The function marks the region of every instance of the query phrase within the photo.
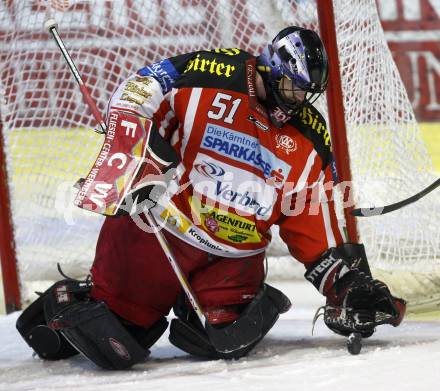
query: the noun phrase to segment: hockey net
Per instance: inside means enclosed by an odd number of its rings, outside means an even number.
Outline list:
[[[0,50],[0,110],[16,248],[23,304],[28,302],[34,290],[41,290],[59,277],[55,263],[60,263],[65,273],[74,277],[85,277],[90,266],[102,217],[75,208],[72,201],[75,194],[72,184],[87,173],[102,143],[102,136],[93,132],[94,122],[55,44],[43,26],[48,17],[55,19],[77,66],[86,79],[100,110],[104,112],[108,98],[122,80],[138,68],[165,57],[202,48],[237,47],[256,53],[282,28],[288,25],[298,25],[319,30],[315,0],[276,0],[260,2],[256,0],[162,1],[138,0],[78,0],[24,1],[12,0],[0,3],[0,32],[3,44]],[[418,192],[434,180],[432,164],[419,132],[411,106],[384,37],[374,0],[334,0],[334,4],[345,111],[351,159],[351,168],[356,191],[356,204],[363,206],[389,204]],[[439,303],[440,277],[439,196],[432,194],[416,204],[385,216],[359,219],[359,230],[375,274],[391,283],[394,293],[401,295],[415,305]],[[284,245],[276,238],[270,250],[269,277],[303,275],[303,268],[288,255]],[[321,112],[327,116],[326,97],[317,102]]]

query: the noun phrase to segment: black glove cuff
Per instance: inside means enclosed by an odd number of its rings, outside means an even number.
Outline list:
[[[345,265],[343,254],[339,248],[331,248],[324,253],[319,260],[309,267],[304,275],[307,280],[311,282],[320,293],[324,295],[328,288],[333,285],[335,276]],[[332,284],[329,284],[330,280]]]

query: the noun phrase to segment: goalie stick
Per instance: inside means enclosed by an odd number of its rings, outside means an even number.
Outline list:
[[[243,348],[249,346],[258,340],[261,336],[260,330],[248,329],[245,337],[243,337],[243,332],[239,333],[242,338],[236,338],[239,329],[242,329],[242,325],[250,324],[248,320],[240,318],[227,326],[220,328],[213,327],[208,321],[184,273],[180,267],[164,235],[157,228],[157,222],[148,209],[145,213],[147,220],[160,244],[193,309],[204,327],[210,341],[215,349],[221,353],[230,353]],[[50,19],[45,22],[45,28],[51,33],[62,53],[73,75],[79,86],[85,102],[89,107],[94,117],[98,123],[101,129],[101,133],[107,133],[107,127],[88,89],[63,42],[57,30],[57,24],[55,20]]]
[[[440,186],[440,178],[433,183],[418,193],[408,198],[403,200],[386,206],[367,208],[368,207],[353,209],[350,214],[357,217],[366,217],[382,215],[399,209],[417,201],[435,189]]]
[[[99,133],[106,133],[106,125],[89,91],[76,66],[66,48],[61,38],[58,33],[57,28],[57,24],[54,19],[50,19],[45,22],[45,28],[49,30],[53,37],[56,43],[60,49],[75,79],[78,84],[83,97],[84,101],[88,106],[99,125],[100,129]]]

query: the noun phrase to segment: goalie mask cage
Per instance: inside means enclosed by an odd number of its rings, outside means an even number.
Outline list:
[[[57,21],[62,36],[102,113],[111,94],[123,79],[144,65],[175,54],[205,48],[238,47],[256,54],[279,30],[291,24],[319,30],[330,56],[332,75],[327,95],[320,98],[317,106],[329,121],[340,179],[348,180],[351,169],[354,183],[356,206],[386,205],[418,192],[434,179],[432,164],[419,132],[410,103],[386,42],[374,0],[287,0],[259,1],[255,0],[165,1],[133,0],[52,0],[48,1],[13,0],[0,3],[0,32],[3,42],[0,50],[1,182],[0,242],[6,305],[8,312],[28,303],[34,290],[42,290],[59,277],[55,263],[60,263],[65,273],[74,277],[84,277],[90,267],[102,218],[73,206],[74,182],[87,173],[101,146],[103,137],[91,131],[94,122],[60,53],[43,24],[50,17]],[[359,237],[365,245],[374,274],[390,284],[393,292],[406,298],[410,305],[422,308],[436,306],[440,300],[440,278],[439,197],[434,193],[413,205],[385,216],[358,219]],[[283,276],[303,275],[302,266],[289,257],[285,245],[275,239],[270,250],[269,272],[280,269]],[[347,227],[352,239],[357,236],[355,221],[349,218]],[[345,136],[348,140],[348,153],[344,144]]]

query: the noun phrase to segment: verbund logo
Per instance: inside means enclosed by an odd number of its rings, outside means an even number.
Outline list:
[[[194,167],[199,173],[209,178],[216,179],[217,177],[221,177],[225,174],[225,170],[221,167],[218,165],[208,162],[204,161],[201,163],[195,164]]]
[[[235,167],[225,163],[219,164],[209,156],[199,153],[196,158],[194,166],[189,175],[195,194],[206,196],[210,200],[228,207],[234,208],[240,216],[254,215],[261,219],[267,219],[270,215],[277,196],[275,188],[266,184],[265,180],[240,168]]]

